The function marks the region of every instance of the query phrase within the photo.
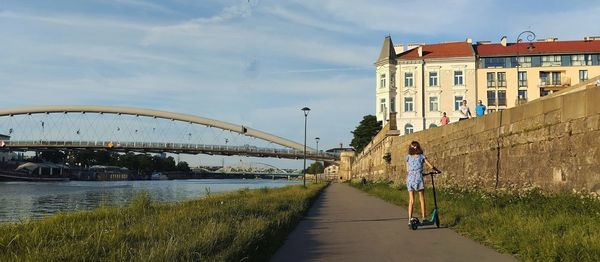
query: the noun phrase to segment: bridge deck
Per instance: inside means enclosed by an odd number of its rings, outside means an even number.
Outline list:
[[[150,152],[159,153],[163,152],[193,154],[228,155],[236,155],[262,157],[270,157],[294,159],[300,159],[304,157],[304,152],[299,150],[293,149],[264,148],[247,145],[243,146],[208,145],[200,144],[174,143],[138,142],[89,141],[48,141],[44,140],[32,141],[19,141],[7,140],[2,142],[4,149],[17,150],[65,149],[107,149],[115,151],[125,151]],[[307,151],[307,159],[330,161],[334,161],[338,159],[339,155],[330,153]]]
[[[310,210],[308,214],[291,234],[285,243],[272,258],[273,261],[516,261],[512,256],[501,254],[487,247],[461,236],[447,228],[410,230],[407,226],[407,214],[405,209],[386,202],[344,184],[332,184],[323,193]]]

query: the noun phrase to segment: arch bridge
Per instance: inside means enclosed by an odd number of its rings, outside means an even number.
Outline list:
[[[242,125],[187,114],[139,108],[106,106],[41,106],[4,109],[0,109],[0,132],[5,138],[0,137],[3,150],[23,151],[36,150],[110,150],[119,152],[172,153],[219,155],[232,155],[300,159],[304,157],[304,145],[278,136]],[[307,146],[306,155],[308,159],[328,161],[338,160],[338,155],[325,152],[319,152]]]

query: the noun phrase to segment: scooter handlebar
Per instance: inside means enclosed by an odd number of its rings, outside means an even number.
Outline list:
[[[443,173],[442,172],[436,168],[433,169],[433,170],[426,173],[423,173],[423,176],[431,175],[435,175]]]

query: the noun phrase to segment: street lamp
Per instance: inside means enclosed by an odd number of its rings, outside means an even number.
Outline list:
[[[536,34],[531,31],[527,30],[522,32],[517,36],[516,45],[517,54],[516,57],[517,81],[517,97],[516,101],[515,106],[521,103],[522,99],[519,97],[519,90],[521,85],[520,83],[520,79],[519,75],[520,73],[519,69],[520,63],[519,58],[520,56],[518,43],[522,41],[521,37],[522,35],[526,35],[526,39],[529,43],[527,47],[529,51],[535,48],[532,43],[536,38]],[[525,97],[522,98],[525,99]]]
[[[306,186],[306,140],[307,120],[307,116],[311,108],[305,107],[301,109],[303,112],[305,117],[304,126],[304,159],[303,178],[303,184],[305,188]]]
[[[316,145],[317,159],[315,162],[316,163],[318,162],[319,150],[319,146],[318,146],[320,138],[318,137],[315,138],[316,142]],[[318,175],[319,174],[315,173],[315,181],[318,182]]]

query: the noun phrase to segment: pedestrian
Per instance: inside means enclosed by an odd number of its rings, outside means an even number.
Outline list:
[[[597,87],[600,87],[600,79],[597,79],[596,84]]]
[[[467,101],[465,100],[463,100],[459,109],[460,117],[459,116],[459,121],[465,120],[471,117],[472,116],[469,108],[467,105]]]
[[[479,100],[477,105],[476,106],[476,116],[479,117],[485,115],[486,107],[486,106],[482,104],[482,100]]]
[[[426,210],[424,194],[423,167],[425,163],[432,169],[437,170],[427,159],[420,145],[417,141],[412,141],[408,149],[408,155],[406,156],[407,168],[407,174],[406,183],[409,196],[408,215],[409,218],[408,225],[410,229],[411,223],[414,219],[412,215],[413,214],[414,196],[414,192],[418,190],[421,209],[421,216],[424,221],[426,219],[425,214]]]
[[[449,119],[446,114],[446,112],[443,112],[443,115],[440,120],[440,124],[443,125],[447,125],[449,123]]]

